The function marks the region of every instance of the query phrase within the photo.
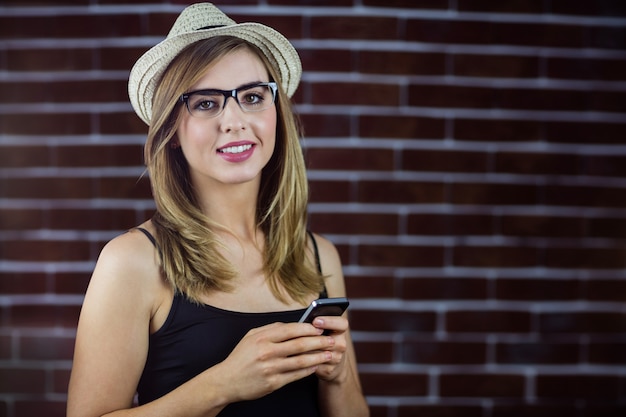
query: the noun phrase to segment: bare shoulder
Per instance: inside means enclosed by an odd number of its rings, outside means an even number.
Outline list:
[[[133,229],[109,241],[102,249],[92,276],[87,295],[89,298],[90,292],[98,295],[116,298],[121,302],[126,299],[142,303],[145,308],[153,309],[157,302],[162,286],[159,270],[158,252],[147,236],[137,229]]]
[[[336,297],[345,296],[345,286],[340,255],[336,247],[331,241],[324,237],[314,233],[315,240],[318,246],[321,268],[323,273],[326,277],[326,285],[328,293],[330,297]]]

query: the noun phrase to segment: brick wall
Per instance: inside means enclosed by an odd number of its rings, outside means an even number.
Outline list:
[[[363,383],[374,416],[614,416],[626,414],[626,8],[624,1],[350,0],[244,0],[220,2],[236,20],[256,20],[272,25],[293,40],[302,57],[305,73],[296,100],[306,127],[306,146],[312,190],[311,225],[336,243],[342,255],[352,304],[351,315]],[[93,0],[72,1],[2,0],[0,10],[0,417],[63,416],[76,322],[89,274],[105,241],[149,217],[154,208],[143,172],[141,149],[147,129],[132,112],[125,92],[128,72],[137,56],[164,37],[184,2]]]

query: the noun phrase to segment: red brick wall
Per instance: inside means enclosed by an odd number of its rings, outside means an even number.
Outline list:
[[[272,25],[293,40],[303,59],[305,74],[295,101],[306,125],[306,144],[312,188],[311,226],[334,241],[342,254],[352,304],[351,315],[363,383],[374,416],[614,416],[626,414],[626,10],[624,1],[350,0],[249,0],[221,2],[237,21],[256,19]],[[149,216],[153,208],[142,165],[141,148],[146,129],[132,111],[125,92],[128,72],[137,56],[164,36],[185,2],[90,0],[64,1],[2,0],[0,14],[0,417],[63,416],[77,316],[94,261],[105,241]]]

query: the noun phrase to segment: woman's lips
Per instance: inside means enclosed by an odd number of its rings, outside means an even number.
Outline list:
[[[218,155],[228,162],[241,162],[246,160],[251,157],[254,152],[255,145],[250,142],[240,142],[236,143],[230,143],[222,147],[217,150]]]

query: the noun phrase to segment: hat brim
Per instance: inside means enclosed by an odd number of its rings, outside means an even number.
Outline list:
[[[130,101],[136,113],[146,124],[150,124],[152,113],[152,98],[157,85],[164,71],[174,58],[185,48],[195,42],[219,36],[233,36],[244,40],[258,47],[263,53],[276,67],[281,77],[280,81],[284,91],[290,97],[294,94],[300,81],[302,69],[299,57],[295,49],[285,37],[274,29],[258,23],[241,23],[232,25],[189,32],[167,38],[150,49],[139,58],[131,70],[129,78],[128,90]]]

